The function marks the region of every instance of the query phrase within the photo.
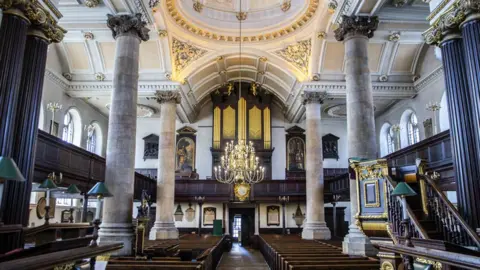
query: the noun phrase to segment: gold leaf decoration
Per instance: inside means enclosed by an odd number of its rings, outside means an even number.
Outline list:
[[[177,73],[181,72],[182,70],[192,62],[200,58],[207,53],[207,50],[202,49],[181,41],[175,38],[172,38],[172,42],[173,56],[175,69]]]
[[[301,70],[304,74],[308,74],[309,60],[311,52],[311,41],[309,38],[308,40],[304,40],[288,46],[284,49],[274,52],[278,55],[293,65]]]

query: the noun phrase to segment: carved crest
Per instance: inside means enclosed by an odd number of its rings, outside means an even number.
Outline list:
[[[308,40],[304,40],[288,46],[284,49],[274,52],[278,55],[293,65],[301,70],[304,74],[308,74],[309,60],[311,52],[311,41],[309,38]]]
[[[187,66],[192,62],[200,58],[207,53],[207,50],[202,49],[181,41],[175,38],[172,38],[172,44],[174,64],[176,72],[180,72]]]

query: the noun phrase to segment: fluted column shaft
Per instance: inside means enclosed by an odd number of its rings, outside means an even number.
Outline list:
[[[137,111],[137,99],[139,60],[139,51],[141,40],[148,41],[148,30],[141,21],[141,15],[137,14],[136,16],[126,15],[108,16],[107,26],[112,30],[116,43],[113,85],[109,118],[106,158],[105,184],[114,197],[105,198],[103,213],[103,219],[99,236],[100,243],[123,242],[124,248],[114,253],[117,255],[128,256],[132,254],[132,244],[134,237],[132,222],[135,163],[135,142]]]
[[[335,32],[335,36],[338,41],[343,41],[345,46],[346,99],[347,106],[347,134],[348,154],[350,158],[356,158],[375,159],[377,156],[377,151],[371,76],[368,64],[368,43],[378,25],[378,18],[374,17],[351,17],[343,16],[342,24]],[[350,188],[351,222],[349,226],[349,233],[345,238],[343,245],[343,252],[352,255],[372,255],[377,252],[366,236],[361,232],[359,227],[355,223],[358,211],[357,187],[356,180],[350,179]]]
[[[480,171],[478,154],[480,149],[474,146],[478,143],[475,138],[478,133],[478,123],[475,118],[475,113],[478,109],[478,103],[473,102],[479,93],[473,93],[474,89],[469,89],[467,73],[467,67],[463,47],[463,41],[459,35],[455,35],[454,37],[440,44],[445,75],[446,93],[447,95],[450,124],[450,133],[452,140],[452,147],[456,181],[457,185],[458,206],[461,214],[473,228],[477,228],[480,215],[480,205],[478,205],[477,195],[480,193]],[[479,72],[479,69],[473,72]]]
[[[0,31],[0,132],[0,156],[5,156],[12,157],[13,147],[14,130],[16,117],[16,110],[18,102],[18,97],[26,40],[26,35],[28,27],[30,23],[18,9],[13,9],[3,11],[2,21]],[[12,207],[13,203],[22,200],[22,187],[26,184],[10,181],[6,181],[4,188],[4,193],[3,200],[1,204],[3,213],[2,221],[6,224],[23,224],[21,217],[17,215],[15,207]],[[14,234],[0,236],[0,253],[4,253],[23,246],[21,233]]]
[[[306,204],[307,212],[306,221],[302,233],[302,239],[323,239],[327,240],[331,238],[331,234],[325,222],[324,197],[323,153],[322,148],[321,115],[321,105],[327,96],[326,93],[314,92],[304,92],[304,102],[306,110],[306,199]]]
[[[476,150],[477,159],[471,161],[476,162],[477,166],[480,159],[480,133],[478,127],[480,123],[480,33],[480,12],[478,11],[469,15],[466,21],[461,25],[461,29],[463,38],[463,46],[465,54],[466,72],[468,76],[469,90],[469,97],[471,100],[471,107],[473,120],[469,126],[472,130],[466,131],[475,136],[476,148],[470,151]],[[464,183],[460,183],[457,179],[457,192],[459,199],[459,209],[461,213],[466,219],[470,226],[474,228],[480,228],[480,206],[475,196],[476,194],[480,194],[480,181],[478,169],[473,169],[476,170],[477,178],[472,178],[465,175],[462,179]],[[446,53],[454,49],[452,44],[444,44]],[[464,133],[457,134],[463,137]]]
[[[177,103],[180,103],[180,93],[177,91],[158,91],[156,95],[157,100],[160,104],[159,139],[159,149],[158,165],[156,219],[154,226],[151,231],[150,235],[150,239],[178,239],[178,231],[175,226],[174,217],[175,172],[175,140],[176,136],[175,131],[176,107]]]

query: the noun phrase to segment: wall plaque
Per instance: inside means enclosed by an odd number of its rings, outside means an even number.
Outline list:
[[[158,135],[153,134],[151,134],[143,138],[144,142],[144,158],[143,156],[144,161],[147,159],[158,159],[159,139]]]
[[[273,206],[267,206],[267,226],[276,226],[280,225],[280,208],[279,206],[275,206],[271,205]]]
[[[323,158],[332,158],[337,160],[337,162],[339,158],[338,151],[338,143],[339,137],[336,136],[330,133],[322,137],[323,154]]]
[[[214,221],[216,218],[216,208],[212,207],[207,207],[203,209],[203,225],[213,225]]]

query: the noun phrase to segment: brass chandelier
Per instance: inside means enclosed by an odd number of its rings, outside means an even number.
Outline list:
[[[240,139],[236,145],[235,145],[233,140],[226,144],[224,155],[221,158],[220,165],[214,167],[214,175],[217,181],[228,184],[235,184],[235,194],[243,201],[248,195],[250,188],[250,184],[258,183],[264,180],[265,174],[265,169],[263,166],[259,166],[259,159],[255,154],[255,149],[251,141],[247,143],[244,139]],[[240,39],[239,44],[240,69],[239,74],[239,98],[241,98],[241,84],[242,52],[242,22],[240,19],[239,24]],[[242,1],[240,1],[240,13],[242,6]]]

